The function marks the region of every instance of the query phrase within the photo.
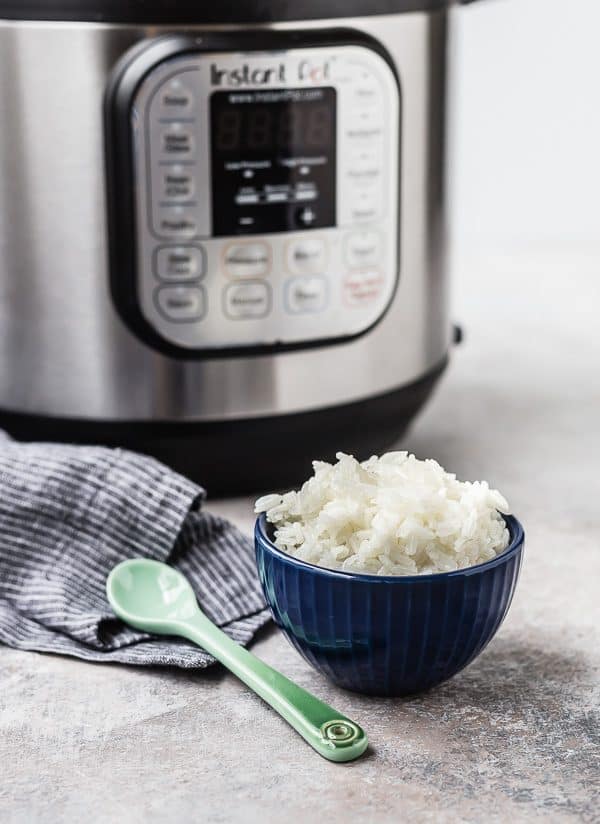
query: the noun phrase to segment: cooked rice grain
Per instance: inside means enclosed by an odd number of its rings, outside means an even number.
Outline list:
[[[372,457],[360,463],[352,456],[338,452],[336,464],[313,461],[314,475],[297,491],[263,496],[256,501],[255,512],[266,512],[267,520],[275,526],[275,544],[282,550],[302,560],[327,568],[380,575],[408,575],[447,572],[475,565],[493,558],[508,546],[509,534],[501,514],[509,511],[507,502],[499,492],[490,489],[486,482],[460,482],[433,460],[420,460],[408,453],[398,451]]]

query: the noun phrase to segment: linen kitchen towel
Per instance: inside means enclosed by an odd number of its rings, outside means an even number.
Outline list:
[[[122,450],[94,447],[16,442],[0,431],[0,642],[15,648],[65,654],[92,661],[120,662],[130,664],[205,667],[215,661],[210,655],[180,639],[153,637],[125,626],[113,614],[105,595],[106,576],[117,563],[130,557],[146,557],[172,564],[188,577],[205,612],[235,640],[245,644],[269,618],[256,574],[251,541],[230,523],[203,510],[204,490],[150,458]]]

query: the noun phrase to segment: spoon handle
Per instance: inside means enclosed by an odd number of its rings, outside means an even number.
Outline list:
[[[240,646],[219,629],[205,616],[200,612],[189,620],[178,624],[178,633],[205,649],[256,693],[285,719],[319,754],[332,761],[341,762],[355,760],[365,751],[368,741],[365,733],[358,725],[296,684]]]

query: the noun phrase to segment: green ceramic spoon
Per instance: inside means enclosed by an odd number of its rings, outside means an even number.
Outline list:
[[[359,726],[260,660],[228,637],[201,612],[190,584],[182,574],[165,564],[147,559],[131,559],[118,564],[108,576],[106,588],[108,600],[118,617],[135,628],[152,633],[181,636],[200,646],[217,659],[280,714],[319,754],[332,761],[343,762],[357,759],[365,750],[368,743],[365,733]]]

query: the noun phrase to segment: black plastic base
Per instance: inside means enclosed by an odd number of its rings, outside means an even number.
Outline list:
[[[447,360],[419,381],[392,392],[349,404],[303,413],[221,422],[105,422],[0,412],[0,427],[19,440],[55,441],[121,446],[151,455],[204,486],[211,496],[217,496],[282,490],[296,486],[311,474],[311,463],[313,459],[332,460],[340,449],[361,458],[384,451],[403,433],[411,420],[427,400],[446,365]]]

